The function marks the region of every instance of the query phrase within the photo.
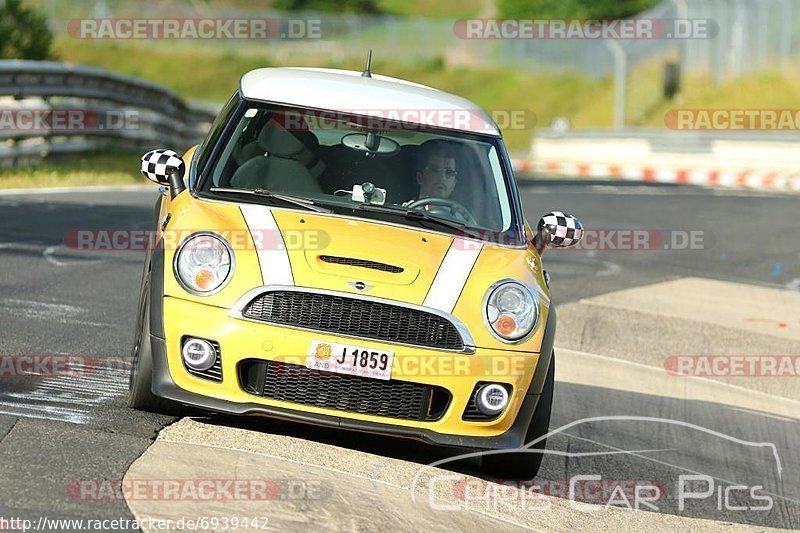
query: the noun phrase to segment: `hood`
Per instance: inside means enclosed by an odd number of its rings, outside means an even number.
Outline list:
[[[437,291],[459,294],[480,251],[481,245],[463,246],[464,239],[374,221],[275,209],[269,210],[261,206],[249,206],[242,210],[250,230],[267,225],[271,217],[283,240],[283,249],[269,257],[264,253],[260,259],[265,284],[281,282],[298,286],[331,290],[391,299],[419,305],[447,306],[447,302],[433,302]],[[291,271],[280,274],[275,269],[287,268]],[[283,267],[277,255],[282,255]],[[449,310],[455,305],[455,298]]]

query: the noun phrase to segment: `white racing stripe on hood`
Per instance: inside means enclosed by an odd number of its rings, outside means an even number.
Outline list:
[[[272,214],[271,210],[267,207],[256,205],[242,205],[240,208],[252,237],[255,245],[264,285],[276,284],[281,285],[294,285],[294,281],[289,258],[283,237]]]
[[[470,273],[483,247],[482,243],[459,238],[455,238],[442,262],[422,306],[434,308],[451,314],[466,283]]]

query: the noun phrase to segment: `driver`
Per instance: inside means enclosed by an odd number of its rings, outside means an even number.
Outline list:
[[[416,180],[419,186],[419,192],[417,197],[402,204],[406,207],[423,209],[431,213],[471,225],[476,224],[472,214],[463,206],[450,198],[456,186],[458,175],[456,158],[452,149],[447,143],[431,141],[421,144],[416,175]]]
[[[436,143],[430,143],[421,147],[422,151],[420,155],[420,167],[416,174],[416,180],[420,188],[418,197],[410,201],[426,198],[449,198],[455,187],[458,173],[455,156],[447,147]]]

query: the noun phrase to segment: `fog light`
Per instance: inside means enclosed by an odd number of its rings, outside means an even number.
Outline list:
[[[498,415],[507,407],[509,400],[509,394],[505,387],[498,384],[486,384],[477,391],[476,398],[476,405],[479,411],[486,415]]]
[[[189,338],[184,342],[182,350],[182,356],[186,365],[194,370],[201,371],[207,370],[213,366],[216,360],[216,351],[210,342],[202,339],[194,338]]]

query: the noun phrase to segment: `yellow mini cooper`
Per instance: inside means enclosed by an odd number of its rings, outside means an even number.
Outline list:
[[[142,158],[142,173],[162,187],[155,209],[155,244],[148,252],[141,285],[129,398],[133,408],[158,411],[180,404],[220,413],[257,415],[413,439],[468,451],[519,448],[547,434],[554,386],[553,340],[557,321],[540,255],[546,246],[570,246],[583,236],[580,221],[558,210],[542,217],[534,231],[524,220],[510,162],[499,129],[490,116],[470,101],[427,87],[366,72],[296,68],[266,68],[243,75],[238,89],[221,111],[204,142],[183,155],[164,149],[151,151]],[[482,464],[493,475],[530,478],[537,472],[543,453],[485,454]]]

